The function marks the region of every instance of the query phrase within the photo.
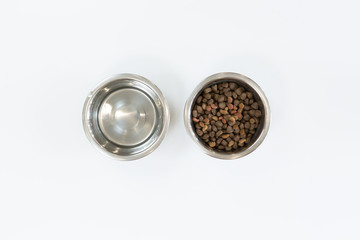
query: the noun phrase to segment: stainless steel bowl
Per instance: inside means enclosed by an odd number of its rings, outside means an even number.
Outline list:
[[[132,74],[119,74],[106,79],[95,88],[88,96],[85,102],[83,110],[83,125],[87,138],[100,150],[110,156],[115,157],[121,160],[134,160],[148,155],[158,147],[163,139],[168,129],[170,118],[168,106],[166,101],[160,90],[150,81],[143,77]]]
[[[227,72],[223,72],[210,76],[201,82],[193,91],[187,101],[185,105],[184,114],[184,121],[187,131],[191,137],[200,148],[207,154],[211,156],[216,158],[230,160],[240,158],[245,156],[255,150],[263,141],[266,136],[269,129],[270,123],[270,110],[268,101],[264,93],[258,85],[253,81],[249,78],[243,75],[236,73]],[[216,151],[212,149],[205,144],[197,137],[192,121],[191,116],[191,112],[197,98],[204,89],[214,84],[219,83],[225,81],[235,82],[244,87],[250,90],[254,93],[254,97],[259,101],[259,105],[262,110],[264,114],[261,119],[257,130],[248,146],[249,147],[244,148],[237,152],[224,152]]]

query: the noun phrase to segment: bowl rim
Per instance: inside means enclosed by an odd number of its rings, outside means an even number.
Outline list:
[[[170,113],[168,104],[164,96],[159,88],[151,81],[137,74],[125,73],[120,74],[114,74],[106,78],[96,85],[89,93],[86,98],[83,106],[82,117],[82,121],[83,129],[87,138],[94,147],[98,150],[103,153],[107,156],[121,160],[125,161],[136,160],[144,157],[148,155],[154,151],[161,143],[165,137],[168,131],[170,122]],[[95,139],[93,135],[90,130],[88,122],[90,112],[89,110],[91,103],[93,99],[100,90],[108,84],[112,82],[119,80],[132,80],[139,81],[147,85],[158,95],[162,105],[164,114],[162,127],[162,131],[153,144],[146,149],[138,153],[128,156],[120,155],[110,152],[99,144]]]
[[[263,91],[258,84],[248,77],[244,75],[238,73],[232,72],[221,72],[212,75],[206,78],[197,85],[188,98],[185,105],[184,110],[184,122],[186,130],[189,135],[193,140],[200,148],[203,152],[212,157],[225,160],[232,160],[240,158],[245,156],[249,154],[259,147],[264,140],[268,132],[270,126],[270,122],[271,116],[269,103]],[[246,84],[250,86],[257,93],[261,100],[264,106],[264,126],[260,134],[256,140],[249,147],[242,151],[234,153],[222,153],[206,148],[196,135],[192,128],[191,116],[192,106],[198,93],[213,82],[219,81],[224,79],[236,80]]]

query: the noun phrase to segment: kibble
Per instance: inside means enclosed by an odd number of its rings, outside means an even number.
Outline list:
[[[209,146],[212,148],[216,146],[216,143],[214,142],[209,142]]]
[[[246,93],[242,93],[240,96],[240,98],[241,100],[245,100],[247,96]]]
[[[234,82],[223,82],[209,86],[202,91],[195,101],[195,104],[191,112],[191,117],[196,135],[209,147],[217,151],[239,151],[246,147],[251,143],[252,139],[255,134],[263,116],[261,104],[257,101],[256,94],[249,89],[243,87]]]
[[[253,103],[252,103],[251,107],[256,110],[258,109],[258,104],[259,103],[255,102]]]
[[[220,102],[219,104],[219,108],[224,109],[226,106],[227,105],[223,102]]]

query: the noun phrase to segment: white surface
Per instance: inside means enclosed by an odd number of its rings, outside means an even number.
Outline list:
[[[0,2],[0,58],[1,104],[2,112],[0,122],[0,239],[134,239],[139,240],[158,239],[277,239],[360,239],[360,217],[359,76],[360,37],[359,28],[359,1],[128,1],[29,1],[20,0]],[[81,123],[82,106],[88,92],[102,79],[112,74],[124,72],[140,74],[157,84],[169,101],[172,115],[170,130],[162,145],[151,155],[141,160],[129,162],[115,161],[101,154],[86,140]],[[272,109],[272,121],[269,133],[263,144],[251,155],[235,161],[222,161],[205,156],[191,141],[185,132],[182,120],[182,113],[185,100],[198,82],[210,75],[222,71],[232,71],[244,74],[256,81],[266,93]]]

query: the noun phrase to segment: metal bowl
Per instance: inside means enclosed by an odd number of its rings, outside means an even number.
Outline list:
[[[185,105],[184,114],[184,121],[187,131],[191,137],[200,148],[208,155],[216,158],[230,160],[239,158],[243,157],[247,155],[256,149],[263,141],[266,136],[269,129],[270,123],[270,110],[268,101],[264,93],[258,85],[253,81],[249,78],[243,75],[236,73],[226,72],[222,72],[210,76],[201,82],[193,91],[187,101]],[[193,125],[191,117],[191,112],[197,98],[204,89],[214,84],[224,82],[234,82],[253,92],[255,99],[259,102],[259,106],[263,113],[257,130],[248,146],[236,152],[231,152],[217,151],[212,149],[208,146],[196,135],[194,126]]]
[[[158,147],[163,139],[168,129],[170,117],[168,106],[164,97],[159,89],[150,81],[143,77],[132,74],[119,74],[106,79],[95,88],[88,96],[85,102],[83,110],[83,125],[87,138],[100,150],[110,156],[115,157],[121,160],[134,160],[148,155]]]

